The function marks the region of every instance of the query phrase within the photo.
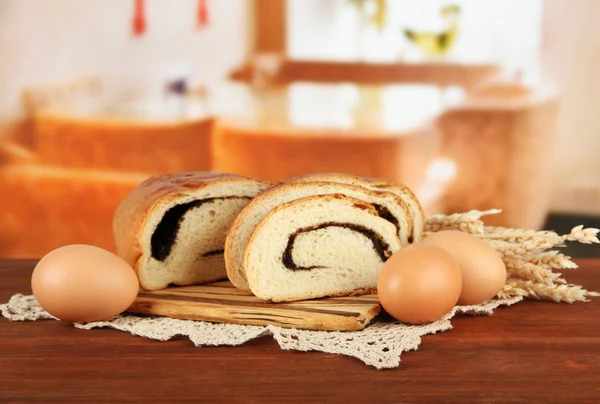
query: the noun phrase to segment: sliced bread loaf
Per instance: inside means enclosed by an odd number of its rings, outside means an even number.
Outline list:
[[[250,289],[260,299],[281,302],[301,300],[329,296],[342,296],[375,292],[379,272],[385,261],[401,247],[396,228],[393,224],[379,216],[375,207],[361,200],[338,194],[331,194],[301,198],[278,206],[263,218],[254,231],[247,245],[244,264]]]
[[[199,284],[226,278],[226,274],[223,253],[225,238],[230,225],[234,218],[253,197],[270,186],[270,184],[246,177],[222,173],[194,172],[151,176],[134,189],[121,203],[116,210],[113,219],[113,231],[118,254],[131,264],[137,273],[142,289],[155,290],[165,288],[170,284],[183,285]]]
[[[421,239],[425,223],[425,215],[422,206],[413,192],[405,185],[378,179],[360,177],[346,174],[336,173],[322,173],[320,174],[310,174],[291,178],[287,183],[310,182],[319,181],[317,182],[327,181],[357,185],[362,186],[374,191],[381,192],[390,192],[402,199],[409,209],[412,220],[412,229],[410,242],[417,242]]]
[[[371,191],[364,187],[350,184],[330,182],[306,182],[285,184],[273,187],[262,193],[247,205],[233,221],[225,242],[225,259],[228,277],[235,286],[243,290],[250,290],[244,267],[244,254],[251,236],[257,225],[274,208],[284,203],[309,196],[333,194],[342,194],[371,204],[383,219],[391,223],[402,245],[408,244],[408,240],[411,233],[412,222],[409,210],[402,200],[392,193]]]

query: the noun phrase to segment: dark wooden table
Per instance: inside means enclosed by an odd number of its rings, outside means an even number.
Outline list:
[[[379,371],[349,357],[312,352],[282,351],[269,336],[238,347],[212,347],[196,348],[186,339],[159,342],[108,329],[84,331],[58,321],[11,322],[0,317],[0,402],[73,403],[188,403],[195,402],[260,403],[341,402],[408,403],[419,402],[442,403],[600,403],[600,297],[591,302],[571,305],[528,301],[508,308],[498,309],[492,317],[460,317],[453,320],[454,329],[441,334],[425,336],[418,352],[404,353],[400,368]],[[5,302],[15,293],[31,293],[29,279],[35,261],[0,261],[0,302]],[[592,290],[600,290],[600,260],[580,260],[581,269],[568,272],[567,279]]]

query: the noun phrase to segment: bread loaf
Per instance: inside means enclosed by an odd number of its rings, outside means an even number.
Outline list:
[[[408,244],[412,226],[412,220],[407,207],[402,200],[392,193],[371,191],[363,187],[350,184],[330,182],[307,182],[301,183],[293,183],[276,186],[262,193],[246,206],[234,220],[225,241],[225,260],[228,278],[237,287],[243,290],[250,290],[244,267],[244,256],[248,243],[253,232],[261,220],[267,216],[271,210],[284,203],[309,196],[333,194],[342,194],[370,204],[374,207],[381,217],[392,225],[401,245]]]
[[[113,230],[118,254],[135,268],[143,290],[155,290],[165,288],[170,284],[187,285],[206,283],[226,277],[223,253],[225,237],[232,220],[253,197],[271,185],[261,181],[241,176],[221,173],[201,172],[155,175],[139,185],[124,199],[115,212],[113,223]]]
[[[387,259],[401,247],[396,227],[387,220],[379,216],[375,207],[361,200],[338,194],[304,197],[281,205],[271,211],[258,225],[249,240],[245,255],[245,269],[251,292],[260,299],[278,302],[292,301],[330,296],[340,296],[375,292],[379,271]]]
[[[425,221],[425,214],[421,205],[414,193],[406,186],[402,184],[377,179],[360,177],[346,174],[334,173],[325,173],[321,174],[311,174],[292,178],[285,182],[294,183],[302,182],[329,181],[339,183],[351,184],[365,187],[371,190],[381,192],[389,192],[398,196],[408,206],[412,220],[412,230],[410,242],[417,242],[421,239]]]

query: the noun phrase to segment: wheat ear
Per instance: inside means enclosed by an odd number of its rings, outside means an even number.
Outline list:
[[[562,236],[563,239],[567,241],[576,241],[581,243],[586,244],[600,243],[600,241],[597,236],[600,230],[595,228],[590,228],[584,229],[582,224],[573,228],[570,234]]]
[[[571,260],[571,257],[565,255],[557,250],[552,250],[540,253],[534,254],[529,254],[521,257],[523,261],[536,265],[541,265],[546,266],[550,268],[561,269],[575,269],[579,266]]]
[[[516,259],[509,259],[505,260],[507,270],[507,273],[510,277],[542,283],[548,285],[552,285],[556,283],[564,284],[568,283],[560,276],[563,274],[559,273],[553,272],[551,268],[546,266],[533,264]]]
[[[458,230],[474,234],[484,234],[484,225],[480,218],[487,215],[497,214],[501,212],[498,208],[485,211],[472,210],[465,213],[457,213],[449,215],[435,215],[427,217],[424,230],[426,232],[435,232],[443,230]]]
[[[509,278],[499,296],[521,296],[543,300],[550,300],[558,303],[559,302],[573,303],[577,301],[585,302],[589,301],[587,297],[600,296],[598,292],[590,292],[578,285],[563,284],[557,285],[547,285],[543,283],[536,283],[529,280],[515,279]]]
[[[508,241],[491,239],[493,240],[483,239],[483,240],[490,245],[503,256],[517,259],[529,254],[542,252],[557,245],[554,243],[545,239],[533,239],[522,242],[513,243]]]

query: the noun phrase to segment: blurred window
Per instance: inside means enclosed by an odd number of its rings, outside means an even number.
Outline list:
[[[500,63],[510,71],[520,71],[527,75],[537,75],[541,33],[542,0],[463,0],[451,1],[429,0],[391,0],[383,1],[386,7],[385,24],[380,31],[374,24],[364,24],[357,5],[361,0],[287,0],[287,42],[288,56],[293,59],[394,62],[399,60],[416,61],[424,59],[426,55],[406,38],[404,30],[408,28],[418,32],[439,32],[445,29],[447,21],[439,15],[443,5],[456,4],[461,8],[456,39],[448,58],[463,63],[489,62]],[[365,0],[367,11],[373,10],[379,0]]]

